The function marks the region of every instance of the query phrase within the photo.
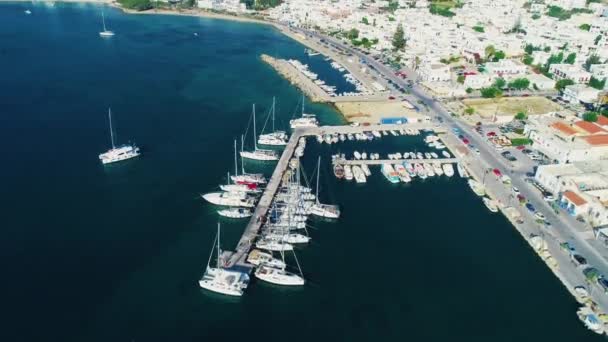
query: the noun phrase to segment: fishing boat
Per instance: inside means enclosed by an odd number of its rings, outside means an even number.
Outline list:
[[[367,178],[368,177],[371,175],[371,172],[367,164],[363,164],[362,163],[361,168]]]
[[[283,146],[287,145],[288,136],[286,132],[282,131],[277,131],[275,128],[275,99],[273,96],[273,100],[271,109],[271,113],[268,118],[267,118],[258,140],[258,144],[262,145],[277,146]],[[270,118],[272,122],[272,133],[263,134],[264,130]]]
[[[334,163],[333,170],[335,177],[339,179],[344,178],[345,172],[344,167],[340,164],[335,164]]]
[[[321,204],[319,198],[319,190],[320,168],[320,156],[318,159],[317,175],[316,186],[316,200],[314,204],[310,209],[310,213],[316,216],[335,219],[339,218],[340,214],[339,208],[337,205]],[[335,172],[335,165],[334,167],[334,174]]]
[[[409,183],[411,180],[411,178],[405,167],[401,164],[394,164],[394,168],[395,170],[399,175],[400,180],[405,183]]]
[[[451,163],[446,163],[442,165],[443,170],[445,175],[449,177],[452,177],[454,174],[454,169]]]
[[[442,155],[446,158],[450,158],[452,157],[449,152],[445,151],[442,151]]]
[[[257,145],[256,128],[256,122],[255,105],[254,103],[252,108],[253,124],[253,129],[254,151],[247,151],[241,150],[240,155],[243,158],[261,161],[275,161],[279,159],[279,157],[276,151],[272,150],[258,149]]]
[[[247,273],[227,269],[220,265],[220,255],[221,251],[220,246],[220,225],[218,222],[218,231],[210,255],[204,275],[199,281],[199,285],[200,287],[213,292],[231,296],[242,296],[248,285],[250,279]],[[211,267],[210,262],[215,248],[217,251],[216,267]]]
[[[351,166],[349,165],[344,165],[344,169],[345,177],[346,180],[351,180],[353,179],[353,175]]]
[[[244,207],[249,208],[254,207],[255,204],[253,199],[249,197],[244,193],[224,192],[214,192],[201,195],[201,197],[210,203],[221,206]]]
[[[382,173],[389,182],[394,183],[399,183],[400,181],[399,175],[394,169],[392,165],[388,163],[383,163],[381,166],[381,171]]]
[[[476,194],[479,196],[484,196],[485,194],[485,187],[479,182],[473,179],[469,179],[468,182],[468,184],[470,187],[474,192]]]
[[[140,156],[140,151],[138,147],[134,144],[125,144],[117,147],[115,146],[113,129],[112,124],[112,116],[111,109],[109,109],[108,112],[109,123],[110,127],[111,149],[101,154],[99,154],[99,158],[103,165],[126,160]]]
[[[491,199],[487,197],[483,197],[483,202],[485,205],[490,211],[494,213],[498,212],[498,205],[496,201]]]
[[[249,217],[253,215],[253,213],[250,209],[240,208],[227,208],[229,209],[225,209],[219,210],[217,211],[219,215],[224,217],[231,218],[245,218]]]
[[[308,114],[304,113],[305,101],[304,94],[302,94],[302,108],[301,117],[290,120],[290,126],[292,129],[310,127],[318,127],[319,124],[314,114]]]
[[[113,31],[107,30],[105,23],[105,18],[103,10],[102,13],[102,17],[103,31],[99,32],[99,35],[102,37],[111,37],[115,35]]]
[[[286,266],[285,262],[280,259],[273,257],[272,253],[268,253],[257,249],[253,249],[248,255],[247,262],[255,266],[259,266],[263,265],[276,268],[285,268]]]
[[[356,165],[352,167],[352,171],[355,179],[357,183],[366,183],[366,178],[365,174],[362,170],[360,166]]]

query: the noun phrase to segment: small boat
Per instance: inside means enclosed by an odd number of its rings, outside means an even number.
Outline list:
[[[372,130],[372,134],[377,138],[381,138],[381,135],[379,131],[374,130],[373,132]]]
[[[429,152],[425,152],[424,155],[426,159],[431,159],[432,157],[430,153]]]
[[[498,212],[498,205],[496,201],[491,199],[487,197],[483,197],[483,201],[485,205],[490,211],[494,213]]]
[[[365,176],[369,177],[371,174],[371,172],[367,164],[362,164],[361,167],[362,171],[364,172]]]
[[[25,14],[30,15],[32,12],[28,9],[24,11]]]
[[[442,165],[443,171],[446,176],[451,177],[454,175],[454,169],[452,165],[453,164],[447,163]]]
[[[352,169],[350,165],[344,165],[344,169],[345,177],[346,180],[352,180],[353,178],[353,174]]]
[[[390,134],[394,136],[398,136],[399,135],[395,130],[391,130],[390,133]]]
[[[470,187],[474,192],[476,194],[479,196],[484,196],[485,194],[485,187],[479,182],[473,179],[469,179],[468,182],[468,184]]]
[[[344,142],[346,140],[346,136],[344,134],[340,134],[339,136],[339,140],[342,142]]]
[[[315,136],[317,137],[316,138],[319,143],[323,143],[323,136],[319,134]]]
[[[352,133],[348,133],[347,135],[347,139],[350,141],[354,140],[354,135]]]
[[[356,165],[352,167],[352,171],[355,179],[357,183],[366,183],[366,178],[365,174],[362,170],[360,166]]]
[[[399,175],[394,169],[392,165],[388,163],[384,163],[381,167],[381,171],[384,176],[388,180],[392,183],[399,183],[400,181]]]
[[[434,152],[429,153],[431,154],[432,158],[437,159],[438,158],[438,154]]]
[[[418,159],[423,159],[423,154],[421,152],[417,152],[416,155]]]
[[[595,312],[594,312],[587,306],[585,306],[580,308],[577,312],[579,318],[588,329],[598,334],[603,334],[605,331],[604,325]]]
[[[405,167],[401,164],[395,164],[394,167],[395,170],[399,175],[400,180],[405,183],[409,183],[411,180],[411,178],[408,172]]]
[[[336,164],[333,166],[333,170],[335,177],[339,179],[344,178],[345,172],[344,167],[340,164]]]
[[[388,134],[389,133],[385,130],[381,131],[381,132],[383,136],[387,136]]]
[[[445,151],[442,151],[442,155],[446,158],[450,158],[452,157],[449,152]]]
[[[437,162],[434,162],[432,165],[434,172],[436,175],[440,176],[444,174],[441,164]]]
[[[249,217],[253,215],[253,213],[251,210],[243,208],[227,208],[229,209],[225,209],[219,210],[217,211],[220,216],[231,218],[244,218]]]
[[[358,151],[354,151],[354,157],[356,160],[360,160],[361,159],[361,155]]]
[[[366,152],[362,152],[361,154],[361,158],[362,160],[366,160],[368,156]]]
[[[396,160],[402,159],[402,157],[401,153],[398,152],[394,154]]]

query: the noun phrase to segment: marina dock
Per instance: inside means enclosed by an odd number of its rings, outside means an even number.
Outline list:
[[[348,165],[371,165],[394,164],[402,164],[403,162],[407,162],[423,164],[430,164],[439,163],[443,164],[448,163],[456,163],[460,160],[457,158],[440,158],[438,159],[387,159],[371,160],[367,159],[363,160],[353,160],[339,159],[335,160],[335,164]]]

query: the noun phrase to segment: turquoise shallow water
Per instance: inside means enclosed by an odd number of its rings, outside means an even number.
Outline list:
[[[100,6],[58,3],[54,8],[24,4],[0,5],[0,140],[3,146],[1,217],[2,285],[4,322],[0,337],[7,341],[190,341],[242,339],[280,341],[372,341],[598,341],[575,318],[576,303],[502,216],[490,214],[460,179],[435,179],[395,187],[384,180],[377,169],[364,187],[329,178],[329,164],[323,163],[322,199],[342,205],[343,217],[338,223],[313,221],[313,243],[297,252],[309,284],[302,289],[285,289],[254,282],[242,299],[233,300],[208,294],[197,287],[213,241],[217,217],[213,209],[197,198],[198,193],[212,191],[232,167],[232,140],[244,131],[252,102],[257,102],[260,112],[267,110],[273,95],[277,97],[279,121],[285,124],[298,104],[300,94],[259,60],[259,53],[270,53],[285,58],[304,57],[303,47],[266,26],[186,17],[124,15],[115,9],[105,9],[108,24],[118,35],[109,41],[98,38]],[[131,139],[142,146],[143,156],[137,160],[103,168],[96,157],[109,146],[106,118],[107,106],[112,106],[120,142]],[[310,140],[303,163],[310,175],[319,154],[327,161],[331,152],[361,150],[361,145],[346,144],[330,149]],[[388,138],[363,148],[377,152],[413,150],[422,146],[417,138]],[[224,222],[224,247],[233,247],[245,224]],[[310,105],[326,124],[340,123],[339,116],[327,106]],[[249,169],[269,172],[271,168],[248,165]],[[30,17],[23,13],[26,7],[33,8]]]

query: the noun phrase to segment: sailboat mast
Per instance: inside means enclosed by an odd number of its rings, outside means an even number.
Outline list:
[[[302,95],[302,118],[304,115],[304,111],[305,101],[305,97],[303,92]]]
[[[114,135],[112,126],[112,122],[111,109],[110,107],[108,113],[109,119],[110,131],[111,135],[111,139],[112,149],[116,148],[115,147],[114,139]]]
[[[212,245],[212,250],[209,257],[207,264],[207,268],[209,268],[210,262],[213,255],[213,250],[215,247],[216,242],[217,238],[217,234],[215,238],[215,239]]]
[[[255,105],[254,103],[252,107],[253,115],[253,129],[254,145],[254,149],[257,150],[257,145],[256,128],[256,122],[255,109]]]
[[[244,137],[245,136],[241,135],[241,152],[243,152],[244,148]],[[241,166],[242,174],[245,174],[244,167],[243,158],[241,154]]]
[[[217,268],[220,268],[220,224],[218,221],[217,240]]]
[[[102,10],[102,16],[103,30],[104,32],[106,31],[105,20],[104,13]]]
[[[275,131],[275,98],[273,95],[272,112],[272,128],[273,134]]]
[[[237,141],[235,138],[234,143],[234,160],[235,176],[238,176],[238,169],[237,152]]]
[[[316,200],[317,204],[320,203],[319,200],[319,186],[320,162],[321,157],[319,155],[318,160],[317,178],[316,183]]]

